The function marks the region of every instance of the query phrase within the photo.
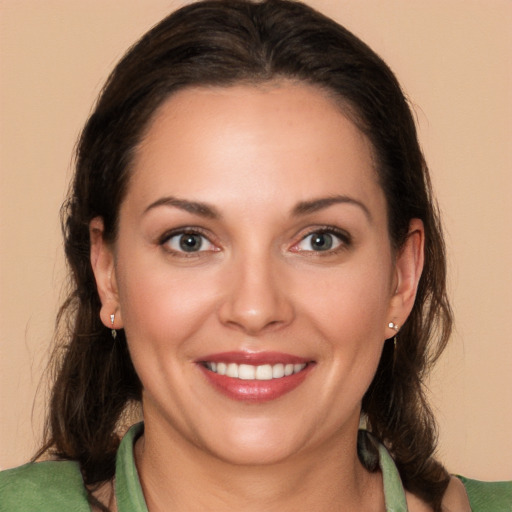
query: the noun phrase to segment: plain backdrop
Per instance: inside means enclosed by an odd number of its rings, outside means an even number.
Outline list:
[[[512,2],[507,0],[309,0],[310,4],[339,21],[373,47],[392,66],[414,106],[422,144],[444,217],[449,255],[449,285],[457,322],[451,342],[430,381],[431,400],[439,422],[440,436],[439,455],[450,471],[481,479],[512,479],[512,164],[511,130],[512,126]],[[67,273],[63,262],[58,213],[71,175],[73,149],[77,136],[109,71],[129,46],[150,27],[185,1],[159,0],[0,0],[0,425],[0,467],[5,468],[23,463],[32,455],[39,441],[47,387],[42,377],[51,342],[54,319]]]

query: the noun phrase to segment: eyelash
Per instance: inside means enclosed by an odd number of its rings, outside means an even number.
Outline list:
[[[211,240],[211,235],[200,228],[194,227],[188,227],[184,228],[177,228],[170,231],[161,236],[157,243],[174,256],[187,258],[196,257],[207,252],[218,252],[220,249]],[[291,252],[300,253],[308,253],[309,255],[324,256],[334,255],[349,248],[352,244],[352,238],[348,233],[333,226],[324,226],[311,229],[305,234],[290,248]],[[337,239],[338,244],[333,248],[328,248],[324,250],[300,249],[299,245],[314,235],[329,235]],[[201,245],[197,251],[190,251],[182,250],[169,246],[169,242],[174,238],[179,238],[187,235],[194,236],[198,236],[202,238]],[[214,248],[206,249],[202,249],[205,241]]]

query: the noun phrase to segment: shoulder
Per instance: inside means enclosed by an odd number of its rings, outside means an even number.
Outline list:
[[[512,512],[512,481],[506,482],[485,482],[473,480],[458,476],[452,476],[449,483],[442,500],[442,512]],[[416,496],[406,491],[408,511],[413,512],[432,512],[432,508]]]
[[[20,467],[0,472],[0,512],[44,512],[48,511],[57,512],[90,512],[87,497],[80,471],[77,463],[70,461],[48,461],[38,463],[30,463]]]
[[[486,482],[473,480],[457,475],[457,479],[463,484],[470,503],[472,512],[484,512],[492,510],[494,512],[510,512],[512,509],[512,481],[492,482]]]
[[[472,510],[463,484],[456,477],[451,477],[447,488],[443,496],[441,507],[442,512],[472,512]],[[407,504],[409,512],[433,512],[433,508],[417,496],[411,493],[406,491]]]
[[[442,502],[442,508],[443,512],[471,512],[471,506],[464,486],[460,480],[453,476],[452,476],[444,494]]]

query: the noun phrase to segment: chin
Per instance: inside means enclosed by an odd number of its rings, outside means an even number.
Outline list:
[[[267,465],[280,463],[297,453],[305,443],[297,438],[303,437],[298,433],[293,435],[289,429],[278,428],[269,421],[264,425],[259,422],[243,420],[234,423],[229,429],[225,429],[222,437],[211,438],[210,451],[216,457],[229,463],[237,465]]]
[[[268,443],[256,445],[240,444],[234,444],[218,452],[213,452],[213,456],[231,465],[244,466],[258,466],[273,465],[281,463],[285,461],[296,454],[296,450],[292,447],[283,446],[283,443]]]

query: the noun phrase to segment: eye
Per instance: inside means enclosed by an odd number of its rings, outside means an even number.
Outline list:
[[[164,236],[161,242],[165,249],[175,253],[196,253],[208,251],[216,251],[217,249],[215,245],[204,235],[195,231],[189,231],[183,232],[175,232]]]
[[[337,231],[331,229],[329,230],[318,230],[308,234],[293,247],[293,250],[299,252],[332,252],[342,247],[350,244],[350,240],[349,236],[343,233],[338,233]]]

